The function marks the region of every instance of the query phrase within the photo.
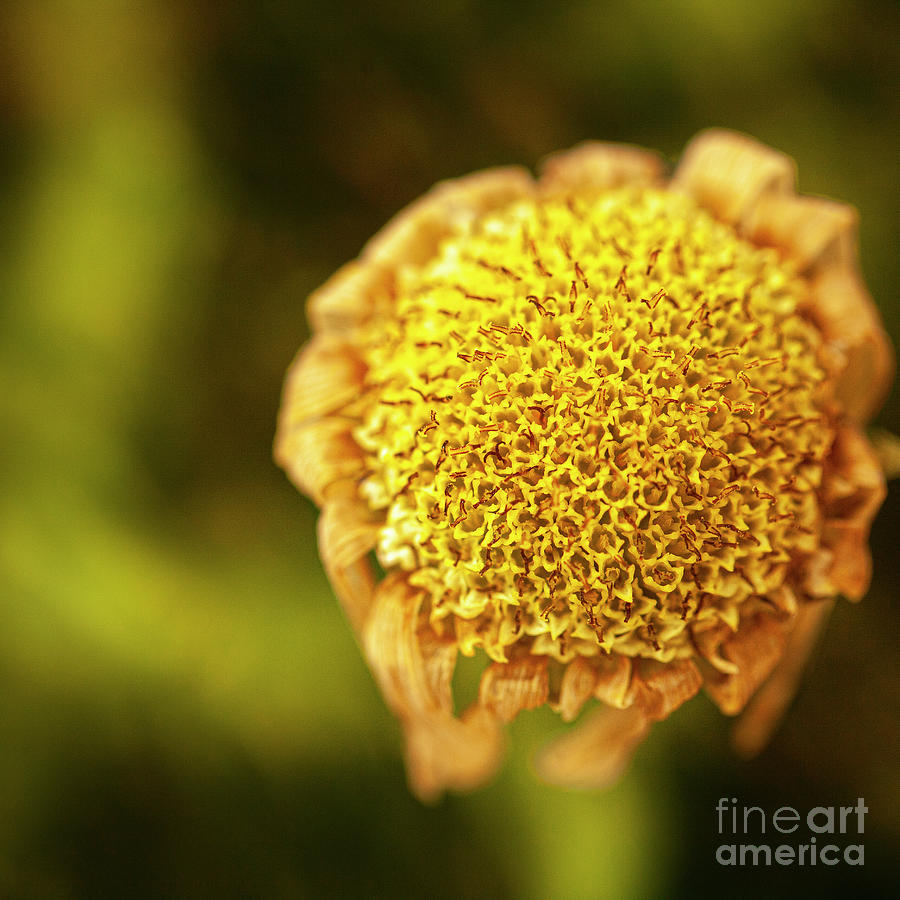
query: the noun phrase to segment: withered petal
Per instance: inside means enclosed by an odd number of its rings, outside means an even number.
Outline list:
[[[363,632],[363,646],[371,668],[388,703],[401,716],[430,713],[440,708],[440,703],[433,691],[427,675],[420,643],[417,635],[419,610],[423,601],[423,593],[412,588],[400,573],[386,577],[376,588],[374,602]]]
[[[635,707],[624,709],[604,707],[592,712],[585,721],[547,745],[536,757],[535,766],[540,777],[550,783],[570,788],[597,789],[610,786],[621,776],[627,767],[635,750],[647,735],[651,724],[642,709]]]
[[[783,653],[785,642],[785,624],[767,612],[757,612],[747,619],[743,619],[737,632],[722,643],[722,654],[738,668],[735,674],[723,674],[706,678],[705,690],[723,713],[733,715],[739,713],[759,686],[769,675]]]
[[[895,362],[890,340],[884,330],[876,307],[856,272],[849,267],[829,266],[811,280],[811,303],[809,313],[831,345],[841,353],[846,360],[837,385],[836,396],[848,418],[855,423],[865,423],[879,409],[893,380]]]
[[[425,668],[425,675],[432,694],[440,707],[448,712],[453,710],[452,679],[458,655],[458,648],[452,637],[440,637],[429,627],[419,629],[418,638]]]
[[[829,477],[823,499],[825,509],[822,542],[831,557],[827,576],[836,589],[852,600],[858,600],[865,594],[871,579],[871,558],[868,541],[871,524],[887,493],[886,480],[876,453],[864,436],[855,428],[841,426],[838,430],[828,459]]]
[[[539,707],[546,702],[548,693],[548,657],[528,656],[506,663],[492,663],[482,674],[479,692],[479,704],[494,714],[503,722],[512,722],[521,710]]]
[[[732,738],[736,750],[745,757],[756,755],[764,748],[793,699],[801,676],[816,640],[834,605],[833,601],[828,600],[803,604],[793,623],[781,658],[769,678],[756,693],[735,725]]]
[[[503,740],[496,717],[478,704],[461,719],[454,717],[449,708],[451,698],[449,689],[452,667],[446,643],[434,638],[425,639],[417,626],[424,595],[410,586],[402,575],[387,576],[376,588],[374,604],[363,629],[363,645],[369,664],[388,703],[403,722],[407,745],[407,766],[411,787],[422,800],[433,800],[445,789],[465,790],[477,786],[492,775],[502,759]]]
[[[790,192],[795,182],[795,165],[790,158],[742,134],[722,129],[710,129],[700,133],[688,144],[673,175],[672,187],[687,191],[701,205],[725,222],[736,224],[745,218],[762,196],[768,192]]]
[[[661,181],[664,173],[664,163],[659,154],[629,145],[595,141],[587,141],[569,150],[554,154],[547,158],[540,169],[539,188],[546,195],[557,195],[614,188],[632,184],[649,185]]]
[[[692,639],[700,658],[713,667],[716,671],[725,675],[735,675],[738,671],[738,665],[722,656],[722,648],[726,640],[735,632],[722,622],[712,627],[692,629]]]
[[[632,676],[633,662],[631,658],[618,654],[610,654],[609,656],[600,658],[596,663],[597,676],[594,697],[613,707],[624,708],[632,704],[633,696],[630,692]]]
[[[297,356],[289,369],[285,382],[280,413],[279,432],[291,429],[319,417],[337,411],[357,397],[362,387],[366,367],[353,344],[329,335],[321,335],[313,338]]]
[[[870,435],[870,442],[886,479],[891,480],[900,477],[900,437],[893,434],[883,429],[873,429]]]
[[[479,787],[493,776],[501,763],[504,752],[504,736],[495,716],[477,705],[460,719],[441,713],[405,722],[407,772],[411,790],[424,802],[435,802],[445,790],[466,791]]]
[[[578,656],[566,666],[561,681],[558,701],[552,706],[560,715],[563,721],[569,722],[574,720],[578,715],[585,702],[594,694],[599,675],[595,664],[584,657]]]
[[[320,555],[328,577],[343,608],[355,631],[359,633],[371,607],[374,594],[374,576],[371,565],[366,557],[376,544],[378,528],[364,504],[356,498],[330,498],[325,504],[319,518],[317,530]]]
[[[324,417],[300,424],[283,423],[276,438],[275,458],[300,490],[321,506],[328,488],[337,482],[360,478],[365,470],[363,452],[351,436],[349,423],[337,417]]]
[[[527,170],[517,167],[503,167],[484,171],[439,183],[420,198],[402,210],[367,243],[361,255],[362,260],[393,272],[403,265],[421,265],[433,257],[442,239],[456,227],[468,224],[478,215],[533,194],[534,182]]]
[[[636,663],[630,691],[634,695],[633,705],[642,710],[648,721],[659,721],[666,718],[676,709],[698,692],[703,683],[703,678],[693,661],[687,659],[663,663],[649,659],[641,659]]]
[[[307,304],[307,314],[314,332],[336,334],[351,333],[367,320],[375,309],[387,301],[393,284],[393,279],[390,272],[372,263],[365,263],[355,260],[344,265],[319,288],[310,295]]]
[[[778,248],[796,264],[798,271],[803,272],[826,265],[852,266],[856,257],[858,215],[854,207],[823,198],[770,192],[761,196],[742,218],[739,229],[742,234],[757,244]]]

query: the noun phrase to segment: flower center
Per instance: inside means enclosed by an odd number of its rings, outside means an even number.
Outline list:
[[[814,550],[820,526],[817,493],[831,437],[818,331],[798,313],[806,289],[774,251],[755,248],[678,193],[628,189],[587,198],[516,204],[464,227],[444,241],[433,262],[401,271],[392,308],[374,315],[363,337],[368,373],[356,438],[369,456],[363,496],[385,514],[377,553],[384,567],[401,567],[432,599],[425,612],[438,632],[452,634],[465,654],[479,646],[502,662],[516,643],[563,660],[610,651],[665,660],[692,655],[695,632],[722,624],[737,628],[740,616],[784,588],[791,564]]]

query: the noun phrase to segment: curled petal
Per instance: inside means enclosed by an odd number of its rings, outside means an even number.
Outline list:
[[[724,130],[712,129],[700,133],[686,148],[673,176],[672,186],[685,190],[720,219],[735,224],[743,220],[763,195],[769,192],[789,192],[795,183],[795,167],[790,158],[763,145],[744,135]]]
[[[624,708],[631,705],[633,697],[630,691],[631,685],[633,664],[631,658],[618,654],[613,654],[599,660],[596,665],[597,675],[594,696],[608,705],[620,708]]]
[[[403,722],[407,743],[408,772],[412,789],[424,800],[432,800],[444,789],[467,789],[482,783],[495,771],[502,755],[502,738],[495,716],[477,706],[461,720],[451,715],[449,683],[452,673],[451,655],[444,641],[419,633],[418,621],[424,594],[410,587],[401,575],[388,576],[377,586],[373,606],[363,631],[363,645],[369,664],[388,703]]]
[[[631,688],[634,698],[634,706],[642,710],[648,721],[659,721],[665,718],[698,692],[703,683],[702,677],[694,662],[686,659],[665,664],[649,659],[642,659],[637,663]]]
[[[696,694],[702,684],[702,677],[693,662],[686,660],[665,664],[643,659],[627,667],[630,679],[624,698],[619,691],[627,668],[618,663],[607,671],[609,696],[617,700],[620,708],[609,706],[595,712],[582,724],[569,733],[555,740],[543,750],[535,762],[542,778],[552,783],[579,788],[601,788],[612,784],[625,770],[634,751],[648,733],[652,722],[666,718],[670,713]]]
[[[733,715],[741,711],[751,696],[771,672],[782,654],[785,642],[785,628],[783,623],[767,613],[761,612],[742,622],[739,630],[722,644],[722,653],[738,670],[733,674],[723,674],[706,680],[706,691],[724,714]]]
[[[832,346],[842,353],[845,361],[837,386],[837,397],[852,422],[865,423],[880,407],[893,379],[894,371],[894,357],[890,342],[881,324],[880,318],[870,296],[853,270],[845,267],[828,267],[812,280],[810,314]]]
[[[434,802],[446,790],[467,791],[482,785],[494,775],[502,760],[504,748],[503,734],[494,715],[476,705],[460,719],[445,713],[438,713],[421,720],[407,721],[405,725],[407,770],[411,790],[424,802]]]
[[[564,721],[569,722],[576,718],[583,705],[594,693],[598,679],[598,673],[595,665],[583,657],[578,656],[566,667],[561,682],[558,700],[554,707]]]
[[[566,734],[553,741],[538,754],[534,764],[540,776],[548,782],[566,787],[583,789],[607,787],[615,782],[627,768],[634,751],[647,735],[651,724],[641,709],[634,707],[623,709],[604,707],[595,711],[582,723]]]
[[[878,457],[864,436],[854,428],[843,427],[838,430],[828,461],[831,472],[824,498],[826,517],[823,529],[823,543],[832,556],[828,576],[835,588],[850,599],[860,599],[868,588],[871,577],[871,558],[868,546],[868,538],[871,524],[886,495],[886,482]]]
[[[371,606],[374,592],[374,576],[371,565],[366,557],[376,544],[378,527],[371,519],[366,507],[357,500],[340,498],[327,501],[318,521],[318,540],[320,555],[330,581],[355,631],[360,632]]]
[[[828,574],[829,580],[840,593],[850,600],[859,600],[865,595],[871,581],[872,571],[871,555],[868,546],[869,524],[862,525],[844,521],[828,522],[823,531],[823,540],[831,547],[832,559]]]
[[[429,627],[419,629],[418,638],[424,664],[426,678],[432,694],[441,708],[449,712],[453,710],[452,681],[458,654],[458,649],[453,639],[439,636]]]
[[[398,213],[364,248],[361,259],[393,272],[402,265],[421,265],[433,257],[442,239],[454,229],[468,225],[479,215],[533,194],[534,181],[525,169],[514,167],[487,170],[464,177],[439,183],[419,199]]]
[[[761,197],[741,220],[741,232],[756,243],[781,249],[797,266],[799,271],[805,272],[814,267],[832,264],[849,266],[855,262],[858,215],[853,207],[822,198],[770,192]]]
[[[738,665],[722,656],[721,650],[725,641],[733,634],[733,630],[723,623],[716,626],[692,631],[692,638],[700,657],[704,660],[718,672],[727,675],[735,675],[738,671]]]
[[[413,590],[399,574],[383,579],[376,589],[373,607],[364,631],[364,648],[369,662],[387,702],[399,715],[427,714],[441,708],[441,704],[426,676],[425,664],[417,633],[418,616],[423,599],[422,591]]]
[[[479,704],[505,722],[512,722],[521,710],[539,707],[546,702],[548,693],[548,657],[529,656],[507,663],[493,663],[485,671],[480,682]]]
[[[301,424],[283,423],[276,440],[275,455],[277,462],[284,468],[295,485],[319,505],[323,503],[328,489],[338,482],[359,478],[364,472],[364,459],[362,451],[353,439],[347,422],[337,418],[325,417]]]
[[[795,695],[799,680],[815,642],[833,606],[833,600],[805,604],[800,610],[789,634],[783,655],[769,678],[755,695],[735,726],[732,739],[737,751],[746,758],[755,755],[764,748]]]
[[[347,342],[328,336],[318,336],[308,343],[298,355],[287,374],[280,413],[279,431],[289,430],[308,421],[338,410],[357,397],[361,389],[366,368],[353,346]]]
[[[884,429],[873,429],[870,435],[871,443],[886,479],[891,480],[900,476],[900,438]]]
[[[541,167],[539,186],[548,195],[573,193],[614,188],[630,184],[649,185],[661,181],[664,170],[663,159],[657,154],[628,145],[602,142],[584,142],[573,149],[550,156]]]
[[[368,320],[374,309],[386,302],[392,287],[393,279],[390,273],[376,265],[354,261],[344,265],[321,287],[310,295],[307,305],[307,314],[314,331],[318,333],[350,333]]]

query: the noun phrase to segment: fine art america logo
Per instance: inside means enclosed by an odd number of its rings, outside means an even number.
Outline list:
[[[811,808],[804,814],[790,806],[780,807],[769,816],[762,808],[755,806],[739,806],[736,798],[721,798],[717,805],[718,833],[723,841],[716,849],[716,860],[722,866],[784,866],[847,865],[864,866],[864,846],[860,839],[865,829],[864,818],[868,811],[863,798],[858,798],[855,806],[819,806]],[[751,831],[762,836],[757,843],[742,843]]]

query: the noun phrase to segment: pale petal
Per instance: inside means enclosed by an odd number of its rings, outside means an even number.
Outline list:
[[[364,472],[364,455],[350,434],[350,423],[337,417],[325,417],[297,425],[283,425],[276,439],[275,452],[276,461],[284,468],[295,485],[320,506],[323,502],[327,489],[336,482],[360,478]]]
[[[633,697],[630,691],[631,685],[633,664],[631,658],[616,654],[601,658],[596,662],[597,676],[594,696],[608,705],[620,708],[625,708],[631,704]]]
[[[890,480],[900,477],[900,437],[893,434],[883,429],[873,429],[870,433],[870,440],[886,479]]]
[[[858,215],[853,207],[822,198],[770,192],[763,195],[746,213],[739,224],[741,233],[755,243],[779,248],[787,258],[794,262],[800,272],[805,272],[816,266],[829,264],[852,265],[856,257]]]
[[[539,753],[535,761],[535,766],[541,778],[551,783],[570,788],[595,789],[608,787],[620,777],[627,767],[635,750],[647,735],[651,724],[643,711],[635,707],[624,709],[604,707],[595,711],[581,724],[552,742]]]
[[[388,703],[401,717],[427,714],[441,708],[429,684],[417,633],[419,612],[424,594],[410,587],[401,574],[386,577],[377,587],[373,606],[365,627],[363,638],[364,649],[371,668]]]
[[[757,613],[747,620],[742,620],[738,631],[722,644],[722,653],[728,660],[736,665],[738,671],[731,675],[723,675],[707,679],[706,691],[724,714],[733,715],[741,711],[751,696],[771,672],[781,656],[785,642],[785,624],[766,613]]]
[[[307,314],[313,330],[319,333],[339,333],[352,332],[370,317],[374,309],[388,301],[393,283],[393,278],[389,272],[375,265],[352,260],[343,266],[309,297],[307,304]]]
[[[663,663],[648,659],[641,659],[636,664],[631,688],[634,698],[634,706],[641,709],[649,721],[659,721],[666,718],[676,709],[698,692],[703,683],[703,679],[695,664],[689,659]]]
[[[388,576],[377,586],[373,606],[363,631],[363,646],[371,668],[388,703],[403,722],[406,737],[408,774],[412,788],[422,800],[433,800],[445,789],[467,790],[481,784],[497,770],[502,754],[502,737],[496,718],[478,705],[461,719],[453,717],[448,707],[450,702],[449,682],[453,672],[447,645],[433,636],[424,636],[418,629],[419,612],[425,595],[409,586],[401,575]]]
[[[458,649],[453,637],[440,637],[428,627],[419,631],[418,636],[427,681],[432,694],[439,707],[449,712],[453,711],[452,680],[458,654]]]
[[[596,665],[591,661],[579,656],[566,666],[560,685],[559,698],[553,708],[558,712],[563,720],[567,722],[572,721],[576,718],[584,703],[593,695],[598,679],[598,673]]]
[[[810,314],[822,330],[829,343],[841,352],[846,360],[837,388],[837,396],[850,420],[857,423],[866,422],[880,407],[893,380],[895,364],[891,343],[882,326],[879,314],[870,296],[853,270],[845,267],[828,267],[812,280]]]
[[[504,749],[504,735],[493,715],[477,705],[460,720],[445,713],[439,713],[422,719],[408,720],[405,724],[407,773],[411,790],[424,802],[435,802],[445,790],[468,791],[481,786],[494,775],[502,761]]]
[[[521,710],[539,707],[546,702],[548,693],[548,658],[544,656],[529,656],[507,663],[493,663],[484,672],[480,683],[479,704],[505,722],[512,722]]]
[[[868,588],[871,578],[871,558],[868,541],[871,524],[887,493],[886,481],[877,455],[865,437],[854,428],[840,427],[827,462],[829,473],[823,498],[825,517],[822,539],[823,544],[831,554],[831,564],[827,576],[836,589],[852,600],[860,599]]]
[[[711,665],[715,670],[724,675],[735,675],[738,671],[738,665],[722,656],[721,650],[725,642],[733,633],[732,629],[723,623],[712,627],[692,630],[692,639],[700,657]]]
[[[672,182],[673,187],[687,191],[700,204],[724,221],[735,224],[742,220],[766,192],[789,192],[795,183],[795,166],[790,158],[744,135],[724,130],[712,129],[700,133],[688,145],[675,171]]]
[[[287,373],[279,418],[279,432],[291,429],[308,421],[338,410],[359,396],[362,386],[366,368],[353,346],[344,341],[328,336],[317,336],[310,341],[297,356]]]
[[[455,229],[467,226],[479,215],[533,195],[534,181],[525,169],[508,167],[488,170],[437,184],[423,196],[397,214],[363,249],[362,260],[393,272],[405,264],[422,265],[434,256],[441,240]]]
[[[357,500],[339,498],[327,500],[318,521],[318,541],[321,558],[330,581],[352,625],[357,632],[362,628],[372,603],[374,594],[374,575],[367,556],[376,544],[378,528],[364,504]]]
[[[832,600],[803,604],[799,611],[789,635],[781,658],[771,675],[752,699],[736,724],[733,734],[733,742],[738,752],[745,757],[753,756],[764,748],[791,702],[810,653],[823,626],[833,606]]]
[[[539,185],[541,191],[547,195],[574,194],[614,188],[631,184],[648,185],[661,181],[664,171],[664,162],[658,154],[629,145],[593,141],[580,144],[572,149],[552,155],[542,164]]]

